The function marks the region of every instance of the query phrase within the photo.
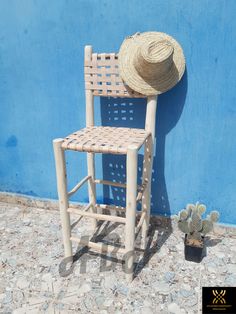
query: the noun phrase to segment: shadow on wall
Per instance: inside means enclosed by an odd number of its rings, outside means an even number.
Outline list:
[[[180,83],[176,85],[173,89],[159,96],[158,100],[156,126],[156,149],[154,154],[152,180],[151,199],[151,205],[152,213],[170,216],[171,213],[166,186],[164,168],[165,170],[165,146],[166,136],[176,125],[182,113],[185,102],[188,82],[187,79],[187,70]],[[105,126],[139,128],[144,128],[145,124],[146,100],[142,99],[101,98],[101,115],[102,125]],[[104,180],[120,182],[125,182],[126,178],[126,155],[112,155],[108,154],[102,156],[103,174]],[[104,186],[103,191],[103,202],[109,204],[113,204],[125,206],[125,194],[126,190],[122,188]],[[143,156],[141,152],[138,157],[138,184],[141,183]]]

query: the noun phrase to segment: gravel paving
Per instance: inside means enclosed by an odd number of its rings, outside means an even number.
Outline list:
[[[135,278],[130,285],[126,284],[122,262],[115,253],[103,256],[74,245],[74,262],[71,267],[70,261],[63,259],[63,252],[59,212],[55,210],[41,209],[0,203],[0,313],[12,313],[16,314],[31,313],[116,313],[137,313],[146,314],[157,313],[190,314],[201,313],[201,286],[236,286],[236,229],[232,228],[226,229],[216,226],[215,230],[207,239],[207,255],[199,264],[185,261],[184,254],[183,234],[177,230],[175,223],[166,218],[152,217],[149,237],[148,248],[145,253],[137,251]],[[98,228],[97,239],[105,242],[122,243],[124,232],[122,225],[104,223]],[[84,218],[73,230],[76,234],[85,236],[90,234],[91,227],[90,221]],[[141,240],[137,238],[137,249]]]

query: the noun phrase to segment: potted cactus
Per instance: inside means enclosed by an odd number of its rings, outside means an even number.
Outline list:
[[[192,204],[188,204],[185,209],[181,210],[177,216],[177,220],[178,226],[181,231],[185,233],[185,259],[189,261],[200,262],[205,255],[205,250],[204,239],[206,234],[210,232],[213,228],[214,223],[219,219],[219,214],[217,211],[213,211],[205,218],[207,219],[202,219],[202,215],[206,212],[206,206],[197,202],[196,205]]]

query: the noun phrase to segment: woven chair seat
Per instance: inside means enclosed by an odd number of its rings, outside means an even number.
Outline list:
[[[88,127],[80,130],[64,138],[62,145],[62,148],[69,150],[72,150],[84,152],[102,153],[121,154],[127,154],[127,150],[130,145],[135,145],[139,149],[143,144],[146,138],[151,134],[142,129],[129,128],[115,127],[103,127],[99,126],[97,127]]]

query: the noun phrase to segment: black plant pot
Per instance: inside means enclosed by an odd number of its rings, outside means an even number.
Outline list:
[[[201,262],[204,256],[206,256],[206,247],[204,241],[204,237],[202,237],[202,241],[199,242],[198,245],[190,244],[187,238],[187,234],[186,233],[184,242],[185,246],[185,260],[194,262],[199,263]]]

